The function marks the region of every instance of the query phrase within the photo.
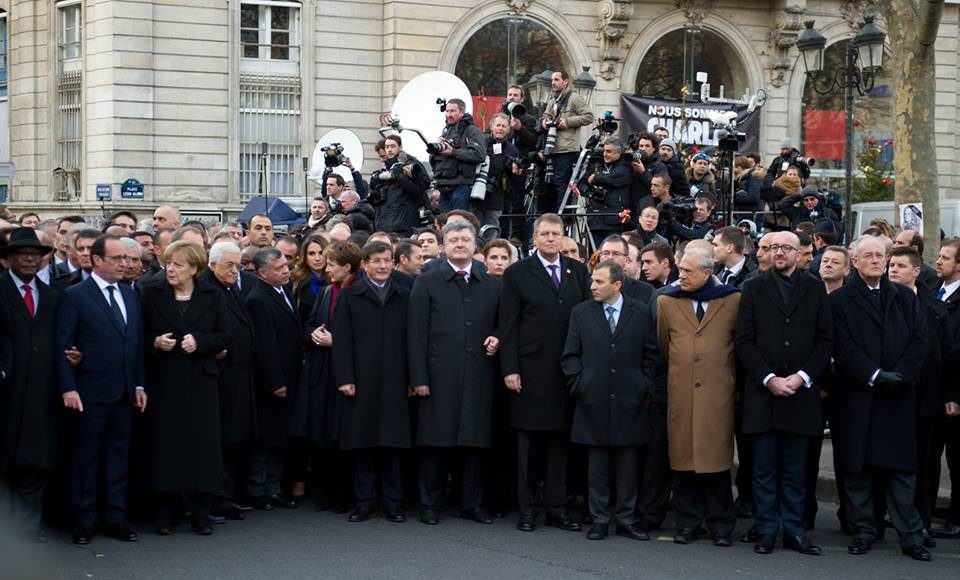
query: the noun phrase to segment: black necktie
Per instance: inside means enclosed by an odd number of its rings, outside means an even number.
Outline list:
[[[732,272],[728,269],[725,269],[721,274],[720,278],[721,282],[721,283],[726,284],[731,276]]]
[[[107,287],[111,309],[115,318],[122,328],[125,328],[126,322],[123,315],[116,298],[115,291],[118,289],[112,285]]]
[[[701,301],[697,303],[696,314],[698,321],[702,321],[705,315],[704,303]]]
[[[870,289],[871,297],[875,306],[879,308],[881,304],[881,296],[880,289]]]

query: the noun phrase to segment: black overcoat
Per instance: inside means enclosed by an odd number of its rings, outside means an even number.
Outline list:
[[[654,388],[653,381],[659,355],[656,340],[656,327],[648,305],[625,297],[615,331],[611,333],[604,309],[606,304],[593,301],[581,303],[573,309],[562,359],[562,370],[571,381],[571,390],[576,400],[571,440],[576,443],[595,446],[638,446],[648,442],[650,429],[648,411]]]
[[[148,489],[163,491],[197,491],[210,492],[222,490],[222,465],[220,424],[219,367],[215,355],[230,347],[228,317],[220,291],[198,279],[186,311],[181,315],[172,287],[165,282],[144,286],[141,291],[145,347],[146,389],[149,394],[148,404],[142,418],[141,447],[137,455],[143,462],[142,484]],[[171,352],[153,348],[155,338],[170,332],[178,342]],[[181,340],[188,334],[193,336],[197,345],[196,351],[188,354],[181,349]]]
[[[341,426],[343,401],[334,384],[332,362],[332,348],[315,344],[310,336],[314,330],[322,325],[333,334],[333,318],[330,314],[333,297],[334,285],[326,285],[315,301],[309,317],[303,326],[303,342],[305,349],[305,360],[293,412],[292,436],[306,438],[315,446],[328,446],[335,443],[339,440]]]
[[[302,359],[302,330],[298,314],[295,309],[288,306],[281,295],[271,286],[258,279],[252,286],[245,300],[245,307],[253,323],[256,345],[254,351],[255,383],[259,443],[260,447],[282,447],[287,445],[291,427],[293,407],[297,396]],[[281,387],[287,387],[286,396],[281,398],[272,393]]]
[[[911,471],[916,469],[916,412],[915,389],[928,346],[927,329],[919,301],[913,291],[903,286],[890,283],[885,277],[881,281],[881,310],[875,307],[866,284],[855,272],[844,286],[829,296],[834,318],[834,363],[838,376],[831,395],[835,403],[835,419],[831,427],[838,466],[842,471],[859,471],[868,466]],[[911,383],[911,387],[892,392],[868,385],[876,369],[900,373]]]
[[[512,265],[504,272],[500,310],[500,330],[501,334],[500,363],[502,376],[520,373],[522,389],[520,393],[510,392],[510,424],[514,429],[545,431],[559,431],[569,429],[572,408],[570,396],[560,364],[572,310],[575,306],[591,297],[589,277],[586,268],[580,263],[565,257],[561,257],[559,274],[561,283],[558,290],[537,255],[533,255]],[[496,388],[506,388],[500,383]]]
[[[957,354],[954,349],[954,340],[950,329],[947,306],[919,285],[918,279],[918,296],[926,318],[929,342],[927,354],[923,365],[917,390],[917,410],[920,417],[932,417],[945,416],[945,402],[960,402],[960,375],[957,371]]]
[[[4,271],[0,276],[0,315],[5,319],[9,351],[8,376],[0,384],[0,471],[16,467],[32,467],[51,471],[56,465],[58,419],[62,403],[56,377],[56,314],[60,298],[59,293],[37,279],[38,304],[35,318],[29,315],[24,302],[9,273]]]
[[[461,446],[490,447],[492,411],[492,390],[499,381],[494,357],[487,356],[484,341],[495,334],[501,283],[499,279],[475,268],[471,272],[469,283],[459,278],[448,262],[418,277],[411,292],[408,325],[408,343],[410,382],[412,386],[426,385],[430,387],[430,396],[420,399],[418,411],[417,444],[442,447]]]
[[[833,317],[824,284],[806,272],[796,272],[790,302],[784,304],[775,278],[776,274],[772,269],[743,283],[735,337],[736,350],[746,375],[743,385],[743,408],[742,429],[745,434],[758,434],[775,430],[810,436],[822,435],[823,423],[820,389],[829,367],[833,343]],[[802,386],[790,397],[774,396],[762,382],[768,374],[784,377],[802,371],[812,380],[811,387]]]
[[[255,340],[253,332],[253,325],[244,307],[238,290],[225,288],[208,268],[204,274],[204,280],[219,291],[226,309],[230,343],[226,356],[218,360],[220,372],[219,379],[220,416],[222,444],[227,445],[241,444],[255,441],[257,433],[255,397],[253,384],[254,372],[254,354]]]
[[[361,280],[343,291],[338,298],[335,313],[333,351],[334,385],[355,384],[356,397],[344,397],[340,447],[347,450],[377,447],[409,448],[411,444],[408,399],[409,386],[407,367],[406,333],[409,302],[409,291],[393,283],[389,284],[384,305],[367,280]]]

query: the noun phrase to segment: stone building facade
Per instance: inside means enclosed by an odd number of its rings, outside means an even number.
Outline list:
[[[557,39],[570,65],[589,64],[597,82],[593,109],[618,111],[620,95],[635,92],[644,59],[667,33],[694,30],[722,40],[727,58],[735,59],[739,84],[768,93],[760,128],[763,158],[774,157],[784,136],[802,142],[805,76],[793,45],[805,19],[814,19],[830,45],[851,37],[864,14],[875,10],[866,0],[747,0],[435,0],[0,0],[5,55],[0,104],[0,161],[16,169],[11,180],[0,176],[9,205],[52,213],[99,211],[98,191],[112,194],[106,208],[148,211],[160,203],[173,203],[190,210],[235,213],[249,196],[260,190],[261,143],[268,142],[269,192],[300,198],[313,195],[315,186],[305,180],[301,159],[311,156],[317,139],[331,128],[348,128],[360,137],[370,164],[381,111],[388,111],[403,83],[425,71],[455,71],[471,38],[486,25],[501,19],[536,23]],[[957,84],[959,3],[947,0],[936,51],[937,99],[935,135],[942,193],[952,197],[960,184]],[[142,183],[142,199],[136,187],[121,188],[129,179]]]

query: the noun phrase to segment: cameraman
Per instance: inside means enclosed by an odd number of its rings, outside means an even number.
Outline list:
[[[614,233],[620,234],[623,230],[623,219],[620,214],[628,208],[630,188],[632,180],[632,172],[630,162],[623,158],[624,145],[619,138],[611,137],[604,141],[601,159],[596,160],[586,174],[586,179],[579,184],[580,191],[585,193],[587,204],[588,224],[598,248],[607,236]],[[588,216],[592,213],[614,214],[607,216]]]
[[[777,205],[777,210],[789,219],[793,230],[800,222],[811,222],[815,224],[827,220],[832,221],[836,227],[839,223],[839,219],[835,212],[826,206],[820,193],[815,186],[809,185],[803,188],[800,193],[784,197]]]
[[[329,197],[338,198],[345,184],[343,177],[338,174],[333,172],[333,167],[327,167],[322,176],[322,181],[321,194]],[[349,169],[354,183],[354,188],[361,199],[365,199],[368,192],[367,185],[359,171],[356,170],[349,158],[344,157],[343,165]],[[341,189],[336,191],[336,196],[332,193],[328,193],[329,180],[334,178],[334,176],[338,177],[337,182]]]
[[[466,104],[460,99],[450,99],[446,104],[444,112],[446,124],[438,141],[442,147],[438,153],[429,155],[436,187],[441,192],[440,211],[447,212],[454,209],[469,210],[471,187],[476,177],[477,166],[484,161],[486,154],[485,140],[481,132],[473,123],[472,116],[466,112]]]
[[[540,123],[542,130],[548,132],[552,124],[556,126],[556,145],[551,158],[552,162],[554,191],[557,199],[554,205],[554,212],[571,178],[580,151],[579,127],[593,125],[594,117],[585,100],[570,89],[569,77],[566,71],[555,71],[551,77],[551,88],[554,96],[546,105]]]
[[[522,168],[518,150],[509,140],[511,123],[511,119],[506,113],[496,113],[491,120],[486,154],[490,160],[485,198],[481,200],[471,199],[471,211],[477,216],[482,230],[485,225],[500,229],[500,218],[505,204],[509,204],[512,196],[522,196],[523,190]]]
[[[702,239],[716,227],[711,219],[711,217],[716,206],[716,198],[708,194],[702,194],[693,200],[693,206],[692,219],[689,226],[680,223],[676,223],[676,233],[677,237],[680,241],[684,241],[698,239]]]
[[[656,203],[651,194],[651,184],[654,176],[667,172],[666,166],[661,162],[657,149],[659,141],[655,134],[645,132],[632,135],[627,141],[635,141],[635,153],[631,165],[633,173],[633,181],[631,187],[631,207],[640,212],[647,207],[655,207]]]
[[[377,209],[377,229],[398,234],[404,237],[409,236],[420,223],[420,208],[426,204],[425,192],[429,185],[429,177],[426,170],[418,160],[402,151],[402,141],[400,135],[391,135],[385,138],[384,146],[385,154],[385,169],[373,175],[371,182],[371,192],[367,200]]]
[[[811,171],[809,166],[805,159],[801,157],[799,150],[793,147],[791,138],[787,137],[781,143],[780,155],[773,160],[767,171],[766,184],[769,185],[778,178],[792,166],[798,167],[800,176],[804,183],[809,179]]]
[[[524,89],[519,85],[513,84],[508,87],[505,101],[503,105],[502,112],[509,115],[510,125],[510,132],[509,141],[519,152],[519,156],[523,159],[527,159],[531,151],[535,150],[538,140],[536,119],[528,113],[518,116],[509,113],[508,109],[510,102],[522,105],[524,98]]]

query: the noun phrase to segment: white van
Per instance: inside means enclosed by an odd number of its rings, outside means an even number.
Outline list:
[[[894,224],[894,204],[892,201],[870,202],[852,204],[854,215],[854,235],[861,233],[868,227],[871,220],[878,218],[886,219],[889,223]],[[940,227],[945,232],[947,237],[957,236],[960,232],[960,199],[954,199],[940,198]]]

